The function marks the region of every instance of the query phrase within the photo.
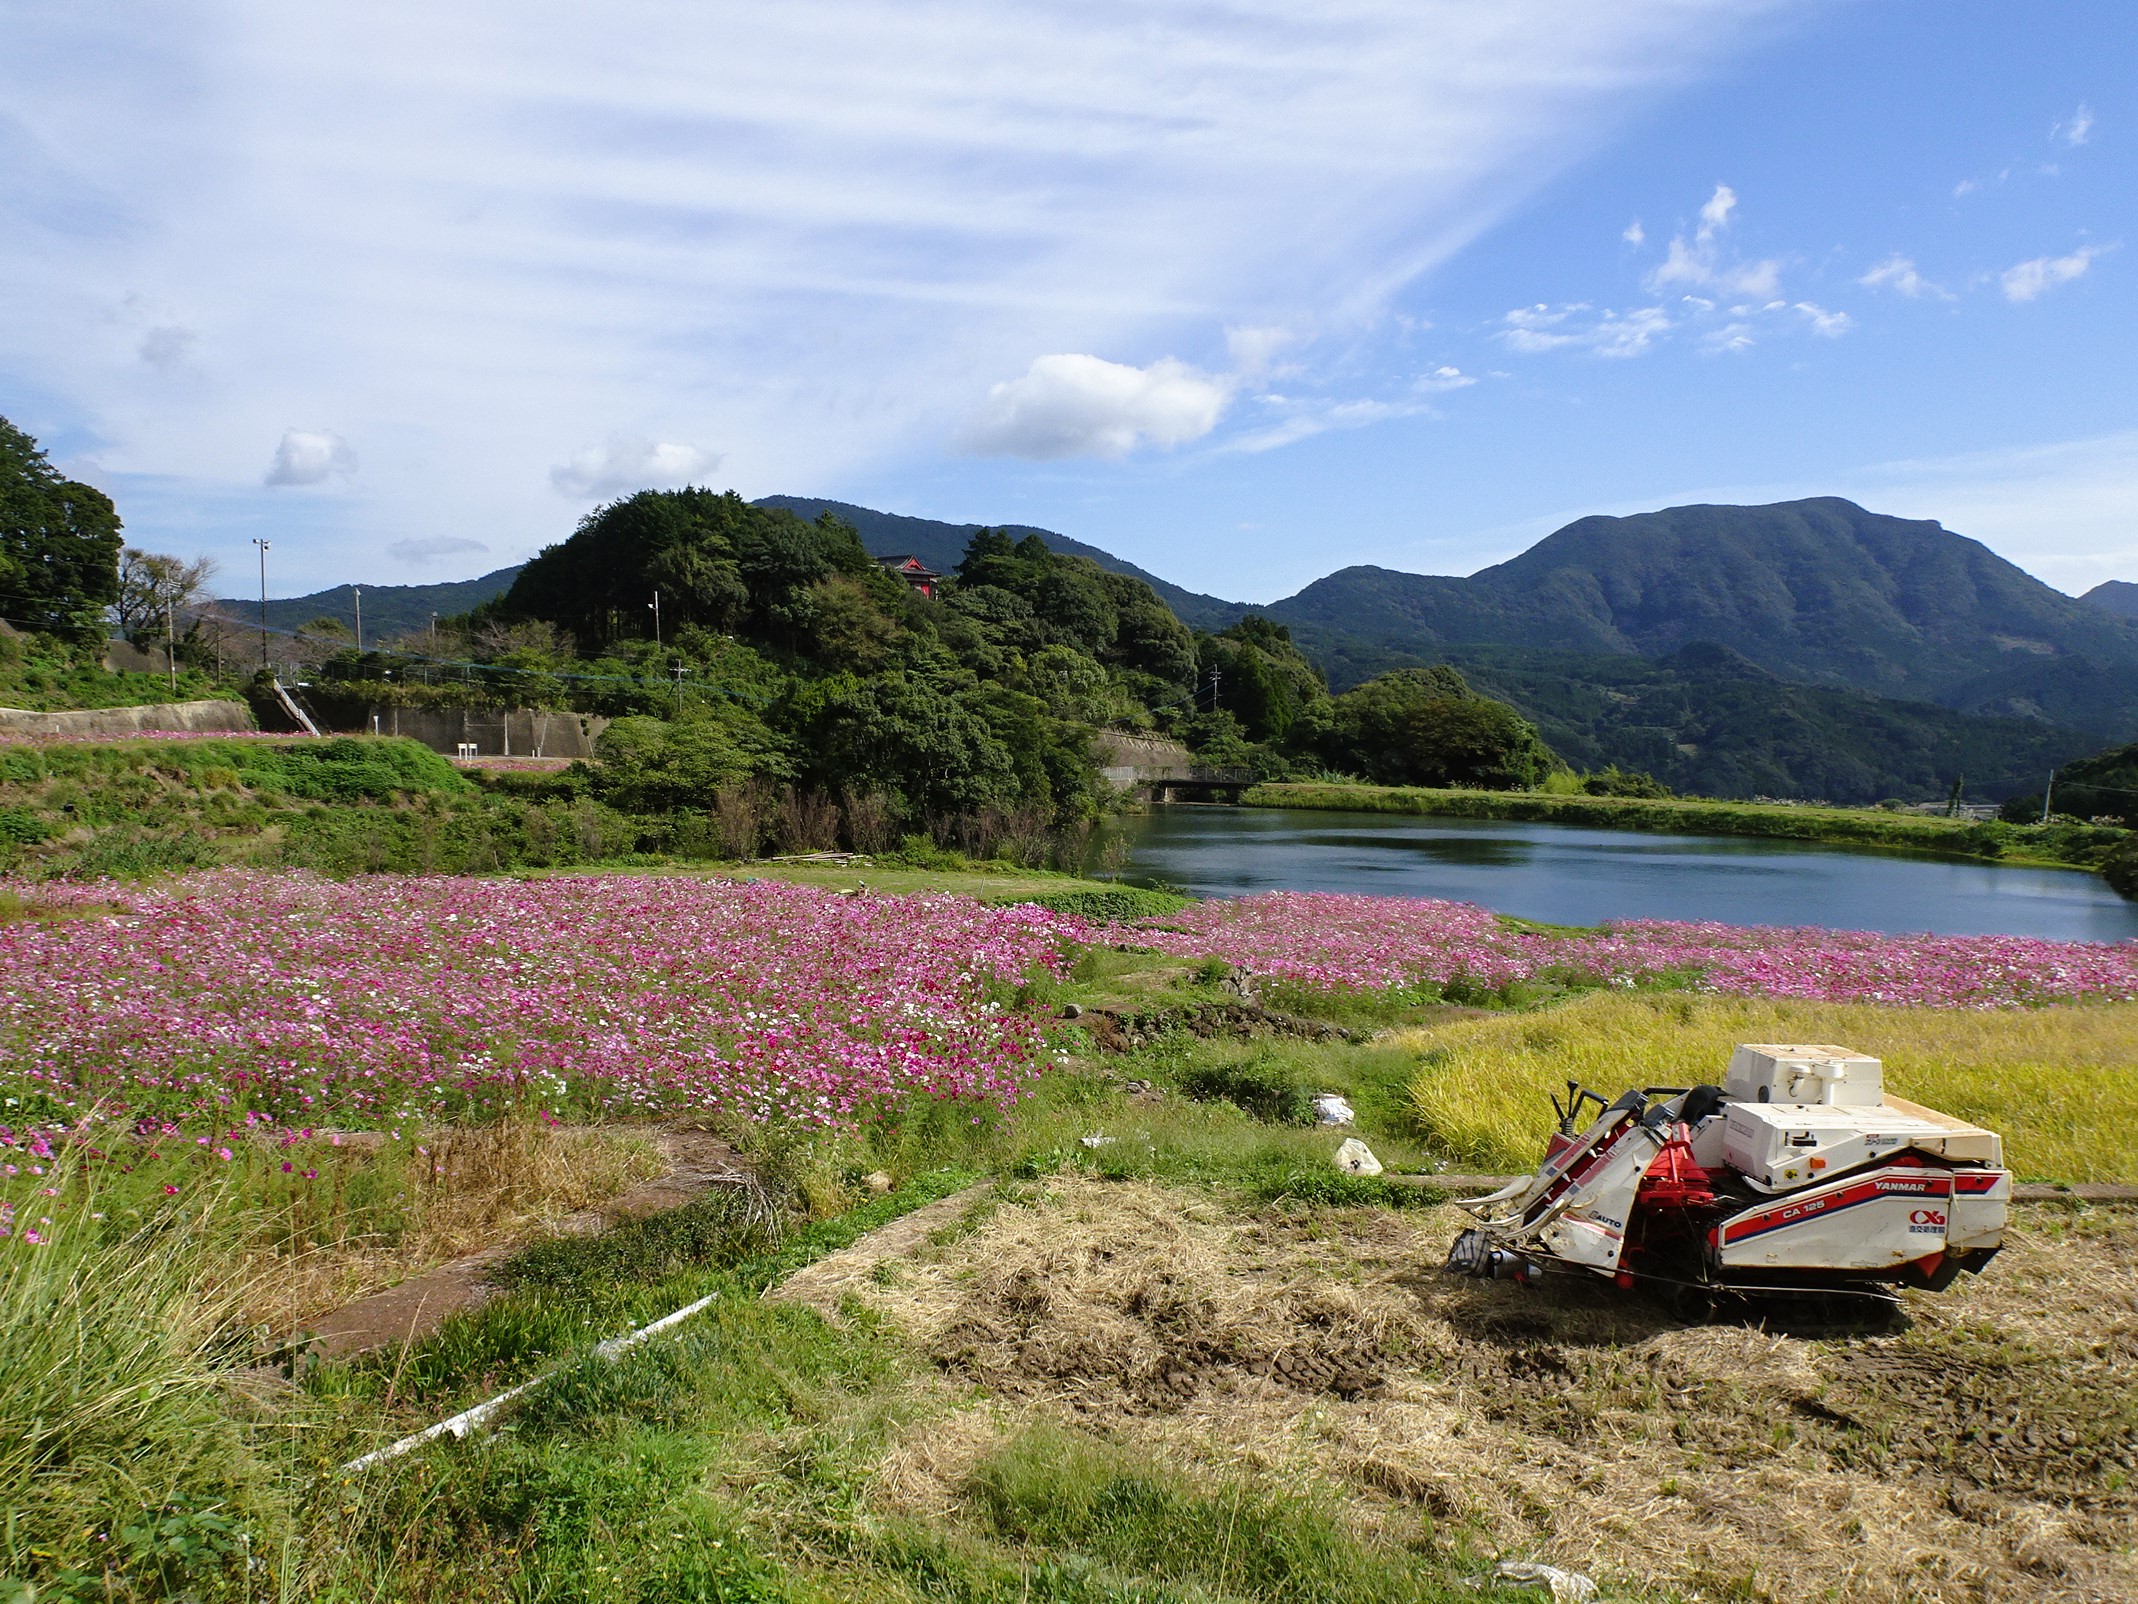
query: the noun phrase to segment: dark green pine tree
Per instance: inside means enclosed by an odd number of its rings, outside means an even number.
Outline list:
[[[32,436],[0,417],[0,616],[20,627],[93,645],[105,636],[104,612],[118,599],[122,525],[111,499],[91,486],[66,479],[52,466]]]

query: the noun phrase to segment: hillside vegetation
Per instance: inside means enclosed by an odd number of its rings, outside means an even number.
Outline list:
[[[1733,798],[1764,796],[1823,800],[1845,805],[1941,799],[1960,781],[1970,798],[2000,798],[2039,782],[2048,771],[2099,746],[2093,734],[2039,719],[1965,715],[1937,705],[1783,680],[1724,646],[1698,641],[1660,659],[1465,647],[1449,653],[1479,690],[1520,707],[1555,751],[1580,768],[1643,770],[1679,792]]]

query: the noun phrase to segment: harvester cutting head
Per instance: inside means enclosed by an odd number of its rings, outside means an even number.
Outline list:
[[[1943,1289],[1961,1272],[1978,1272],[2001,1247],[2011,1189],[1997,1134],[1885,1094],[1880,1061],[1838,1046],[1758,1044],[1737,1047],[1721,1085],[1635,1088],[1611,1102],[1572,1081],[1543,1164],[1535,1175],[1466,1206],[1480,1222],[1457,1238],[1447,1270],[1528,1282],[1555,1265],[1586,1271],[1630,1287],[1645,1282],[1688,1307],[1703,1307],[1720,1292],[1755,1296],[1840,1294],[1889,1301],[1898,1285]]]

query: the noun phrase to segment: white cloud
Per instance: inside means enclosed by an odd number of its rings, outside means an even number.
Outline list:
[[[1897,253],[1867,271],[1856,281],[1863,286],[1873,288],[1886,287],[1912,300],[1926,296],[1948,300],[1954,299],[1950,293],[1922,275],[1912,259]]]
[[[353,474],[356,467],[355,454],[345,439],[330,431],[309,431],[292,428],[285,431],[263,482],[270,487],[306,486],[322,483],[331,476]]]
[[[390,543],[386,548],[388,555],[405,564],[420,567],[443,558],[460,555],[486,552],[490,549],[486,543],[471,538],[442,536],[419,539],[408,539]]]
[[[1172,352],[1208,369],[1225,325],[1359,330],[1410,284],[1599,148],[1611,129],[1753,39],[1791,2],[1348,0],[1302,11],[1251,0],[1161,0],[1129,27],[1116,7],[817,0],[754,7],[615,0],[599,8],[389,0],[298,5],[216,0],[213,27],[149,0],[11,10],[0,97],[29,148],[0,165],[0,202],[25,198],[34,173],[65,173],[67,198],[0,232],[0,376],[38,375],[60,428],[99,439],[138,539],[195,538],[202,506],[231,495],[230,530],[261,513],[232,488],[258,479],[248,442],[275,438],[290,417],[334,417],[351,437],[394,442],[349,498],[279,513],[293,568],[307,528],[321,566],[344,562],[366,527],[419,536],[509,526],[530,546],[563,531],[546,478],[561,441],[598,441],[621,419],[659,418],[669,439],[720,441],[728,480],[749,493],[827,485],[926,457],[989,385],[1041,352]],[[112,299],[133,291],[212,335],[215,361],[180,408],[161,374],[130,360],[82,362]]]
[[[1417,379],[1412,388],[1424,393],[1440,393],[1470,386],[1478,382],[1475,376],[1464,373],[1456,366],[1444,364]]]
[[[672,488],[701,481],[719,466],[722,456],[689,444],[650,441],[641,438],[614,437],[604,446],[577,451],[566,463],[551,468],[549,477],[554,490],[575,500],[603,500],[649,488]]]
[[[1629,245],[1638,246],[1644,243],[1646,237],[1644,227],[1637,217],[1622,231],[1621,240]]]
[[[1803,316],[1816,334],[1828,338],[1838,338],[1853,326],[1853,321],[1847,312],[1828,310],[1808,301],[1795,302],[1792,309]]]
[[[2095,124],[2094,115],[2085,103],[2081,103],[2071,118],[2052,127],[2051,137],[2073,147],[2085,145]]]
[[[1506,313],[1498,336],[1510,349],[1529,354],[1578,348],[1600,357],[1621,358],[1643,355],[1675,325],[1667,313],[1659,306],[1631,309],[1623,314],[1606,308],[1591,320],[1580,317],[1590,309],[1583,303],[1555,307],[1543,304]]]
[[[1168,356],[1141,368],[1082,354],[1055,354],[1034,359],[1024,376],[992,385],[985,403],[963,432],[962,443],[971,453],[1047,460],[1079,456],[1122,458],[1141,445],[1175,446],[1206,436],[1217,425],[1232,395],[1233,380],[1199,372]]]
[[[1648,273],[1647,284],[1652,293],[1680,284],[1712,289],[1729,294],[1760,297],[1772,296],[1779,286],[1780,262],[1771,258],[1749,261],[1725,258],[1719,236],[1726,230],[1739,203],[1733,188],[1720,184],[1699,211],[1700,223],[1689,243],[1682,233],[1672,236],[1664,261]]]
[[[1981,188],[1980,181],[1970,178],[1957,181],[1952,191],[1953,198],[1961,198],[1975,192]]]
[[[1734,190],[1726,184],[1718,184],[1710,198],[1701,208],[1699,215],[1701,220],[1696,237],[1703,242],[1711,241],[1716,234],[1728,225],[1732,211],[1737,207],[1738,200]]]
[[[1999,279],[2006,299],[2015,303],[2032,302],[2051,288],[2077,279],[2087,272],[2093,260],[2104,253],[2104,248],[2088,245],[2062,257],[2039,257],[2018,263],[2004,272]]]

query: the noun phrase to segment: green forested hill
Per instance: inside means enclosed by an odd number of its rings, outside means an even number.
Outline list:
[[[2045,719],[2113,733],[2138,730],[2138,626],[2052,589],[1980,545],[1931,523],[1876,515],[1837,497],[1757,507],[1689,506],[1623,518],[1591,517],[1569,525],[1510,561],[1462,579],[1404,574],[1377,568],[1344,569],[1271,608],[1342,682],[1387,653],[1421,658],[1486,645],[1658,658],[1694,640],[1720,641],[1782,678],[1935,703],[1964,711]]]
[[[1488,648],[1457,649],[1452,655],[1477,690],[1510,702],[1532,720],[1552,748],[1579,767],[1644,769],[1680,792],[1726,797],[1776,796],[1861,804],[1892,798],[1939,799],[1962,779],[1971,798],[1997,800],[2040,783],[2049,770],[2098,747],[2097,736],[2040,720],[1965,715],[1939,706],[1783,681],[1723,647],[1696,642],[1662,659]]]
[[[973,534],[982,527],[881,512],[845,502],[815,498],[776,495],[759,498],[753,505],[782,508],[812,522],[828,512],[855,529],[872,557],[913,554],[934,569],[947,573],[958,565]],[[1049,530],[1015,524],[991,525],[1017,541],[1035,535],[1056,554],[1087,558],[1105,569],[1149,584],[1182,621],[1195,628],[1218,630],[1236,622],[1250,610],[1244,605],[1186,590],[1102,549]]]

